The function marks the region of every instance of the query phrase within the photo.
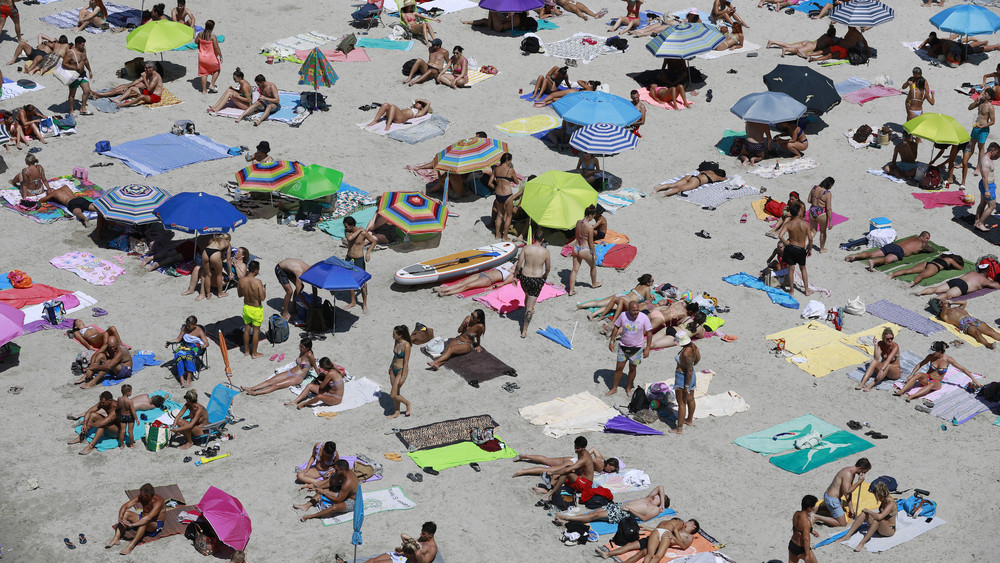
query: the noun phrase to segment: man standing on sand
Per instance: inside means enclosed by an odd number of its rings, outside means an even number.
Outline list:
[[[353,217],[349,216],[343,219],[345,234],[344,241],[347,247],[346,261],[353,264],[362,270],[366,270],[366,265],[374,248],[378,243],[377,239],[366,229],[357,227],[356,221]],[[367,284],[361,287],[362,309],[364,313],[368,313],[367,298]],[[357,305],[356,291],[350,290],[350,302],[344,309],[348,309]]]
[[[967,163],[974,154],[977,147],[982,155],[989,134],[990,128],[995,122],[995,111],[991,101],[996,100],[996,94],[994,88],[984,88],[977,99],[968,106],[968,110],[976,110],[977,112],[973,127],[970,133],[971,138],[965,154],[965,162]]]
[[[291,303],[299,301],[303,287],[303,284],[300,278],[303,273],[309,269],[310,265],[300,259],[294,258],[287,258],[276,264],[274,271],[279,283],[285,291],[285,295],[283,301],[282,317],[286,320],[290,320],[291,316],[289,311]],[[313,297],[317,297],[317,289],[313,285]]]
[[[416,556],[417,563],[431,563],[437,555],[438,547],[434,538],[437,527],[434,522],[428,521],[422,525],[420,534],[416,540],[420,545],[420,549]],[[402,556],[403,548],[399,547],[392,553],[386,553],[368,560],[364,563],[394,563],[397,561],[406,561],[406,558]],[[401,540],[405,544],[413,539],[405,533],[401,535]],[[338,563],[347,563],[338,554],[337,559]]]
[[[843,527],[847,525],[847,517],[855,517],[850,508],[852,493],[862,485],[867,471],[871,469],[871,464],[867,458],[859,458],[855,465],[841,469],[835,476],[832,482],[824,494],[824,504],[832,517],[815,515],[815,520],[831,527]],[[846,512],[841,503],[846,500],[847,504]]]
[[[113,538],[105,547],[109,548],[120,544],[124,532],[134,528],[135,536],[131,543],[119,553],[123,555],[129,555],[132,550],[148,536],[153,538],[162,531],[167,510],[164,499],[155,493],[155,488],[149,483],[145,483],[140,489],[137,497],[123,504],[119,510],[118,521],[114,526],[115,534]],[[139,506],[143,509],[138,515],[132,508]]]
[[[696,380],[695,367],[701,358],[700,350],[694,345],[690,335],[685,330],[678,330],[674,337],[677,345],[681,347],[681,351],[677,355],[675,375],[675,394],[677,406],[677,419],[675,428],[670,430],[671,433],[682,434],[683,425],[693,426],[694,413],[696,405],[694,395]]]
[[[520,253],[515,271],[515,277],[520,282],[521,288],[525,293],[525,313],[521,333],[521,338],[526,338],[528,328],[533,316],[535,305],[550,271],[550,253],[547,247],[543,246],[544,237],[537,225],[533,225],[532,233],[534,238],[531,245],[525,246]]]
[[[976,217],[973,227],[980,231],[988,232],[990,228],[986,226],[985,221],[990,218],[996,207],[996,187],[994,175],[994,161],[1000,158],[1000,144],[993,142],[985,152],[981,150],[977,172],[980,176],[979,188],[981,195],[980,202],[976,213]]]
[[[171,431],[176,434],[181,434],[185,439],[184,444],[180,445],[179,449],[184,450],[188,449],[194,444],[194,440],[200,438],[206,434],[204,426],[209,424],[207,410],[198,403],[198,395],[196,390],[190,388],[184,395],[186,403],[174,420]]]
[[[934,252],[934,248],[930,244],[931,234],[924,230],[918,237],[911,236],[885,245],[878,249],[863,252],[845,257],[845,261],[850,262],[867,258],[869,265],[867,269],[872,272],[874,268],[881,265],[893,263],[913,254]]]
[[[19,12],[14,3],[19,0],[0,0],[0,32],[4,28],[8,18],[12,19],[14,23],[14,27],[17,43],[22,42],[22,37],[20,25]]]
[[[240,279],[238,285],[238,296],[245,298],[242,315],[245,326],[243,331],[244,355],[249,355],[253,358],[263,357],[257,350],[260,331],[263,322],[264,314],[262,305],[266,297],[265,285],[258,278],[260,263],[255,260],[249,263],[247,267],[247,275]]]
[[[80,455],[86,455],[93,451],[106,432],[117,438],[122,430],[120,425],[117,404],[110,391],[104,391],[100,395],[98,403],[87,411],[82,418],[82,427],[78,436],[67,444],[77,444],[85,441],[85,437],[91,429],[96,429],[93,439],[84,449],[80,451]]]
[[[77,78],[69,84],[68,112],[71,116],[74,112],[75,96],[77,88],[82,89],[83,95],[81,100],[80,115],[93,115],[93,112],[87,111],[87,103],[92,93],[88,78],[93,78],[92,72],[85,45],[86,41],[81,35],[74,39],[74,46],[66,51],[62,61],[62,67],[77,74]]]
[[[648,357],[651,349],[652,329],[651,322],[646,314],[639,311],[639,305],[638,301],[631,301],[628,310],[615,321],[609,343],[609,350],[614,352],[616,337],[621,334],[620,342],[618,343],[617,362],[611,387],[606,396],[614,395],[617,391],[626,361],[629,363],[629,373],[625,387],[626,395],[631,398],[637,367],[642,359]]]
[[[305,503],[300,505],[293,505],[293,509],[306,510],[314,506],[321,509],[317,512],[303,515],[300,519],[301,523],[309,519],[326,518],[340,514],[351,513],[354,509],[357,489],[359,485],[358,479],[347,461],[339,458],[334,464],[335,470],[327,482],[316,485],[310,484],[304,485],[300,488],[315,490],[316,494]]]
[[[813,293],[809,286],[806,264],[807,257],[811,255],[813,244],[813,232],[809,224],[802,218],[800,207],[803,203],[794,203],[788,206],[790,218],[781,228],[777,234],[779,240],[785,243],[785,248],[782,259],[788,266],[788,273],[784,280],[786,284],[781,287],[790,294],[794,294],[794,266],[799,266],[803,282],[803,292],[807,296]]]

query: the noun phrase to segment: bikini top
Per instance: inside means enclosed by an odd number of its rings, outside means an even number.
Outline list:
[[[400,352],[396,353],[394,349],[394,358],[397,359],[403,359],[405,356],[405,346],[404,349]]]

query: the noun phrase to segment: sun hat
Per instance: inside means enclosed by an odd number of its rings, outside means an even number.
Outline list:
[[[695,15],[699,14],[699,12],[697,8],[693,7],[688,10],[688,14],[691,14]]]
[[[266,141],[262,141],[257,145],[256,150],[259,152],[266,153],[264,154],[269,153],[271,149],[269,143]]]
[[[691,339],[687,332],[683,331],[677,331],[674,338],[678,346],[685,346],[691,344]]]

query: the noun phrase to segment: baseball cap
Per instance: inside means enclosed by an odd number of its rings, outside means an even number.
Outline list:
[[[431,45],[435,46],[436,47],[441,47],[443,43],[441,39],[435,39],[431,41]]]

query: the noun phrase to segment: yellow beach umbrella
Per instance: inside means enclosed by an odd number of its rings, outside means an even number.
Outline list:
[[[581,175],[559,171],[547,171],[525,184],[521,207],[529,217],[542,227],[564,230],[571,228],[584,216],[585,209],[597,203],[598,193]]]

